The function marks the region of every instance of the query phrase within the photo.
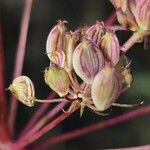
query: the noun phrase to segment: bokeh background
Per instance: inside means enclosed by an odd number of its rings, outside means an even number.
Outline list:
[[[50,90],[45,84],[43,78],[43,70],[49,65],[49,61],[45,53],[46,42],[47,36],[51,28],[55,25],[58,19],[68,20],[70,29],[73,30],[79,26],[88,24],[89,25],[95,23],[96,20],[106,20],[113,10],[112,6],[108,0],[62,0],[34,0],[31,17],[27,42],[23,74],[29,76],[35,84],[37,97],[44,98],[49,94]],[[150,116],[146,115],[137,119],[116,125],[103,130],[94,132],[82,137],[59,144],[50,148],[53,150],[97,150],[111,148],[134,146],[148,144],[150,143]],[[144,105],[150,105],[150,48],[144,51],[143,44],[137,44],[131,48],[127,55],[132,61],[131,67],[134,77],[133,87],[123,94],[118,100],[121,103],[138,103],[144,99]],[[6,65],[6,85],[8,86],[12,80],[12,74],[14,67],[15,54],[16,50],[23,7],[23,0],[0,0],[0,13],[3,31]],[[46,135],[43,139],[48,136],[52,136],[67,132],[68,131],[72,131],[78,128],[86,126],[124,113],[130,111],[130,109],[122,108],[113,108],[111,115],[104,117],[93,114],[90,110],[86,110],[82,118],[79,117],[79,113],[78,111],[63,122],[57,127]],[[16,125],[16,132],[18,133],[23,127],[37,109],[38,109],[39,105],[37,105],[33,108],[29,108],[19,103]],[[125,42],[131,34],[124,32],[116,32],[119,38],[121,43]],[[53,105],[48,108],[51,109]]]

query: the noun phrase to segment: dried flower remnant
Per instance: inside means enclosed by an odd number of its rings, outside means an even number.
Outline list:
[[[46,84],[53,90],[61,97],[65,96],[67,94],[71,83],[67,72],[62,68],[58,66],[52,65],[47,69],[45,70],[44,77]]]
[[[78,30],[74,32],[70,32],[66,34],[65,38],[66,38],[65,50],[66,54],[65,52],[66,57],[64,69],[68,72],[71,72],[69,71],[73,70],[73,64],[72,60],[73,56],[73,53],[77,45],[79,40],[79,36],[80,34]]]
[[[32,107],[34,104],[35,96],[35,92],[33,84],[31,80],[26,76],[20,76],[16,78],[9,87],[10,88],[8,88],[17,99],[24,104],[30,107]]]
[[[104,63],[105,63],[104,57],[100,49],[94,44],[89,40],[87,39],[83,39],[83,40],[76,48],[73,55],[73,66],[76,73],[84,82],[89,83],[91,84],[96,74],[104,67]]]
[[[122,74],[123,74],[124,79],[124,83],[126,88],[130,88],[133,82],[133,76],[130,70],[131,69],[125,69]]]

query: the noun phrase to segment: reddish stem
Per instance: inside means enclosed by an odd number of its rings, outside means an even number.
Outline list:
[[[146,106],[142,108],[140,108],[138,109],[124,114],[107,120],[102,121],[98,123],[93,124],[83,128],[60,135],[47,139],[49,140],[42,141],[39,143],[35,145],[33,149],[43,149],[49,146],[51,146],[67,140],[70,140],[84,135],[88,134],[97,130],[99,130],[115,125],[119,123],[124,122],[128,120],[134,119],[145,114],[146,114],[150,113],[150,106]]]
[[[125,42],[121,48],[121,51],[126,52],[135,44],[139,42],[139,41],[142,42],[144,35],[144,33],[143,33],[139,31],[140,32],[137,32],[133,33],[131,37]]]
[[[9,133],[8,126],[6,118],[7,118],[6,116],[7,112],[6,114],[7,110],[6,104],[5,89],[5,68],[4,53],[3,43],[2,36],[2,32],[1,17],[0,19],[0,144],[9,141],[10,138],[9,134],[10,135]]]
[[[43,103],[45,104],[41,104],[40,108],[39,108],[32,118],[30,120],[26,126],[22,131],[19,137],[24,136],[34,125],[38,122],[38,118],[39,120],[40,118],[45,112],[50,105],[51,104]],[[55,97],[56,95],[57,94],[53,92],[50,94],[51,95],[47,97],[50,98],[50,99]]]
[[[31,137],[32,137],[33,134],[40,129],[49,121],[50,121],[51,118],[55,116],[53,115],[55,115],[68,103],[63,102],[59,104],[55,107],[46,115],[33,126],[34,127],[30,129],[29,132],[28,132],[18,140],[21,141],[22,141]]]
[[[16,56],[15,67],[13,77],[14,78],[20,75],[21,75],[23,66],[24,59],[25,53],[26,43],[28,30],[30,17],[32,5],[33,0],[25,0],[24,8],[23,13],[21,24],[20,34],[18,43]],[[11,98],[10,110],[9,115],[8,119],[9,117],[9,123],[11,132],[13,133],[13,129],[15,121],[17,108],[17,102],[13,96]]]
[[[43,128],[39,131],[38,131],[28,138],[21,141],[17,141],[19,142],[14,143],[13,147],[14,149],[20,147],[18,148],[22,148],[26,146],[35,141],[45,134],[51,130],[59,124],[65,119],[71,115],[77,108],[67,113],[64,113],[59,116],[51,122],[48,124]]]
[[[142,146],[130,147],[126,148],[122,148],[112,149],[108,149],[111,150],[150,150],[150,145],[144,145]]]
[[[106,23],[104,24],[108,26],[113,24],[116,19],[116,11],[113,11],[112,13],[105,22]]]

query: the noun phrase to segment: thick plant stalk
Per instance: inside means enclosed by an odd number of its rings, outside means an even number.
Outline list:
[[[32,5],[33,0],[25,0],[24,3],[23,17],[22,17],[20,33],[19,38],[17,49],[15,66],[13,77],[14,78],[20,75],[21,75],[23,66],[24,59],[25,53],[26,43],[28,30],[30,17]],[[9,120],[10,129],[13,135],[13,130],[16,116],[17,106],[17,102],[13,96],[11,98],[10,108],[9,117],[8,116]]]
[[[43,149],[49,146],[49,147],[59,143],[62,142],[76,138],[90,133],[95,131],[99,130],[115,125],[129,120],[134,119],[141,116],[146,114],[150,114],[150,106],[146,106],[138,109],[124,114],[107,120],[101,121],[98,123],[93,124],[86,127],[84,127],[80,129],[75,130],[67,133],[50,138],[47,140],[41,142],[37,144],[32,148],[35,150],[35,149],[38,150]]]

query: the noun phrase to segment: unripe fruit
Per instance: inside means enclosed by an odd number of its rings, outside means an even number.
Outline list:
[[[101,48],[103,52],[104,56],[108,62],[110,61],[114,64],[112,65],[116,65],[119,60],[120,54],[120,48],[119,41],[116,35],[114,35],[116,34],[110,31],[107,31],[103,37],[102,36],[101,44]]]
[[[98,111],[103,111],[111,107],[112,103],[116,101],[116,100],[120,94],[122,89],[122,79],[119,73],[109,64],[107,64],[104,69],[99,72],[95,77],[92,86],[92,99],[94,104]]]
[[[34,105],[35,96],[35,92],[33,84],[31,80],[26,76],[21,76],[17,77],[17,78],[13,80],[12,84],[10,85],[8,89],[9,89],[14,96],[21,102],[26,105],[30,107]]]
[[[44,78],[47,85],[53,90],[61,97],[65,96],[68,92],[70,84],[70,80],[68,75],[66,71],[62,68],[54,66],[50,66],[49,68],[45,70]]]

